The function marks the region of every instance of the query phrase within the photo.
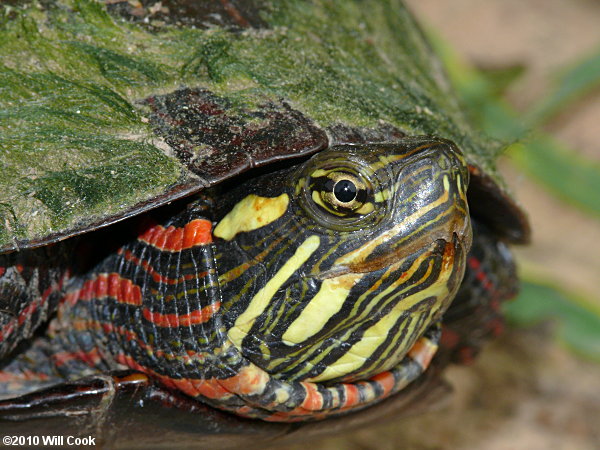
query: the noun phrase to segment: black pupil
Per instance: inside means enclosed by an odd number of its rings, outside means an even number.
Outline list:
[[[357,194],[357,189],[354,183],[349,180],[341,180],[335,184],[334,189],[334,194],[337,200],[343,203],[347,203],[355,199]]]

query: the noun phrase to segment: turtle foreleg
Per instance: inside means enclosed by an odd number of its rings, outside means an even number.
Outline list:
[[[0,361],[4,359],[19,343],[29,339],[40,325],[45,322],[56,308],[62,295],[62,290],[71,273],[70,267],[75,241],[69,240],[56,244],[34,249],[28,249],[0,256]]]
[[[0,398],[13,398],[33,391],[64,382],[70,379],[76,379],[100,372],[74,357],[72,357],[61,347],[60,342],[44,336],[34,340],[27,350],[17,355],[0,370]]]

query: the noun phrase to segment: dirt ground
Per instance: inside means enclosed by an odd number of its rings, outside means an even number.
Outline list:
[[[309,444],[314,449],[519,449],[600,449],[600,366],[579,359],[552,339],[552,324],[543,324],[531,330],[509,330],[501,339],[489,346],[473,367],[453,367],[447,373],[447,379],[456,389],[448,405],[441,410],[410,418],[360,430],[343,437],[337,437]],[[511,102],[522,111],[542,96],[549,86],[550,74],[598,48],[600,41],[600,0],[407,0],[415,13],[471,62],[486,67],[500,67],[520,63],[527,67],[527,73],[509,93]],[[600,271],[600,222],[556,199],[504,161],[502,165],[509,183],[530,216],[534,233],[533,245],[516,251],[523,269],[585,296],[600,309],[600,296],[597,288]],[[595,92],[553,121],[547,129],[556,137],[590,158],[600,162],[600,92]],[[288,449],[307,448],[305,443]]]

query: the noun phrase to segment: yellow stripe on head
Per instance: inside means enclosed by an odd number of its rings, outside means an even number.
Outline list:
[[[449,197],[449,192],[446,188],[441,197],[418,210],[393,227],[385,231],[378,236],[370,240],[360,247],[342,256],[336,260],[336,265],[350,264],[365,260],[373,251],[377,247],[383,243],[392,239],[392,237],[400,234],[402,230],[406,228],[408,224],[416,223],[418,219],[437,207],[448,201]],[[447,177],[444,176],[444,188],[448,183]]]
[[[273,297],[278,290],[309,258],[318,248],[320,244],[320,238],[315,235],[309,237],[297,248],[295,252],[275,274],[254,296],[251,300],[247,308],[237,319],[234,326],[228,332],[229,338],[237,348],[241,349],[243,340],[252,327],[256,319],[269,305]]]
[[[302,342],[321,331],[329,319],[341,309],[348,294],[354,285],[362,278],[362,274],[356,274],[352,273],[341,276],[324,280],[318,292],[311,300],[301,313],[288,328],[281,338],[287,344],[297,344]]]

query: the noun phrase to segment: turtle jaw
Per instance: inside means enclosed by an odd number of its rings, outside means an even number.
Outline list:
[[[393,266],[404,260],[413,258],[418,254],[422,253],[424,248],[438,248],[446,248],[448,244],[452,244],[454,254],[458,253],[462,253],[466,254],[470,248],[472,239],[470,224],[466,231],[463,227],[459,230],[436,234],[429,236],[425,236],[404,246],[398,246],[372,259],[353,262],[348,264],[337,264],[330,268],[319,273],[316,278],[323,280],[336,278],[343,275],[352,274],[370,273],[379,271]]]

